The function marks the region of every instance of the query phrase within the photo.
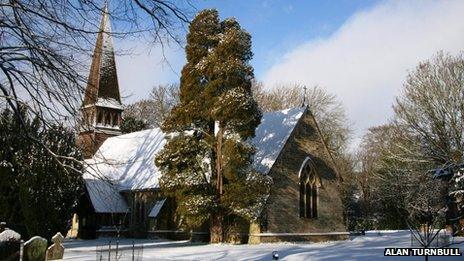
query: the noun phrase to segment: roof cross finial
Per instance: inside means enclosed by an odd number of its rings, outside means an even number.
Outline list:
[[[300,107],[304,107],[306,104],[306,100],[307,88],[305,84],[303,87],[303,99],[302,106]]]

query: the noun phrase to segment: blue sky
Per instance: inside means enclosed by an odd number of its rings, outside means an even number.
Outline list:
[[[391,107],[396,96],[400,94],[403,83],[408,73],[420,62],[430,58],[440,50],[455,55],[464,51],[464,0],[385,0],[291,1],[277,0],[273,1],[205,0],[193,2],[198,10],[205,8],[217,8],[222,18],[235,17],[246,30],[252,34],[254,58],[252,62],[257,80],[263,82],[266,88],[282,88],[294,84],[310,86],[318,86],[335,95],[344,105],[354,133],[352,148],[356,147],[360,139],[369,127],[387,123],[392,114]],[[116,58],[121,91],[125,104],[147,97],[153,85],[178,82],[180,71],[185,62],[185,54],[181,47],[173,46],[162,51],[160,47],[136,42],[135,52],[128,56],[120,56]],[[116,49],[134,45],[134,43],[116,42]]]
[[[307,1],[301,0],[296,1],[276,0],[254,0],[246,1],[204,0],[195,2],[196,8],[200,10],[206,8],[214,8],[218,9],[222,19],[229,17],[235,17],[246,30],[252,35],[254,58],[252,62],[255,70],[256,77],[258,78],[288,50],[310,39],[323,37],[327,37],[340,27],[353,13],[363,9],[369,8],[379,1],[367,0],[342,0],[336,1],[318,0]]]

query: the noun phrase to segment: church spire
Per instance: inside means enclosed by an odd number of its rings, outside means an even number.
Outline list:
[[[121,134],[120,127],[123,109],[120,96],[119,89],[113,44],[111,36],[111,28],[108,11],[107,3],[105,3],[93,56],[83,103],[81,109],[81,120],[79,133],[77,139],[77,144],[82,148],[85,159],[92,157],[99,147],[107,138]]]
[[[112,31],[108,11],[108,6],[105,2],[98,35],[94,52],[84,99],[83,106],[86,106],[96,104],[100,101],[105,101],[111,103],[113,106],[121,104],[117,74],[114,53],[114,49],[111,34]]]

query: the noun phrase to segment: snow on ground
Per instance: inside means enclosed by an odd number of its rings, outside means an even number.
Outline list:
[[[383,257],[384,247],[410,247],[410,236],[409,231],[382,231],[380,232],[370,232],[363,236],[352,237],[348,240],[319,243],[283,243],[251,245],[208,244],[192,243],[185,241],[151,240],[136,240],[136,246],[143,246],[143,260],[272,260],[272,251],[278,251],[281,260],[373,260],[377,259],[388,260],[424,260],[424,257]],[[95,240],[69,240],[64,243],[65,249],[64,260],[97,260],[96,245],[107,245],[109,240],[113,240],[113,250],[114,248],[114,239],[99,239]],[[120,239],[120,251],[126,256],[122,260],[130,260],[132,239]],[[464,260],[462,257],[430,257],[429,260]],[[464,242],[451,247],[459,247],[464,251]],[[464,238],[459,238],[457,242],[462,242]]]

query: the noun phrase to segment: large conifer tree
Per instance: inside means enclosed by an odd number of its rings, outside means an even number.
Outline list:
[[[182,71],[180,90],[180,101],[163,124],[163,130],[171,136],[166,145],[157,157],[156,163],[162,172],[160,183],[166,193],[176,197],[178,204],[178,213],[185,217],[189,225],[198,226],[208,220],[210,221],[211,242],[223,242],[222,218],[232,215],[239,215],[250,220],[258,218],[263,201],[268,193],[269,181],[266,177],[254,171],[251,166],[254,149],[250,142],[261,119],[261,113],[251,94],[251,82],[253,78],[253,70],[249,63],[252,57],[250,35],[233,19],[219,20],[217,10],[204,10],[198,14],[191,24],[186,46],[187,62]]]
[[[57,232],[65,234],[70,227],[70,221],[74,212],[78,199],[83,192],[83,186],[81,174],[82,165],[79,160],[81,156],[79,151],[75,144],[75,135],[72,130],[59,124],[54,124],[45,129],[38,118],[31,119],[26,109],[21,108],[21,118],[7,110],[0,112],[0,167],[0,220],[5,222],[19,231],[23,237],[39,235],[49,239]],[[50,149],[64,158],[59,161],[46,148]],[[38,142],[31,142],[31,138],[35,139]]]

